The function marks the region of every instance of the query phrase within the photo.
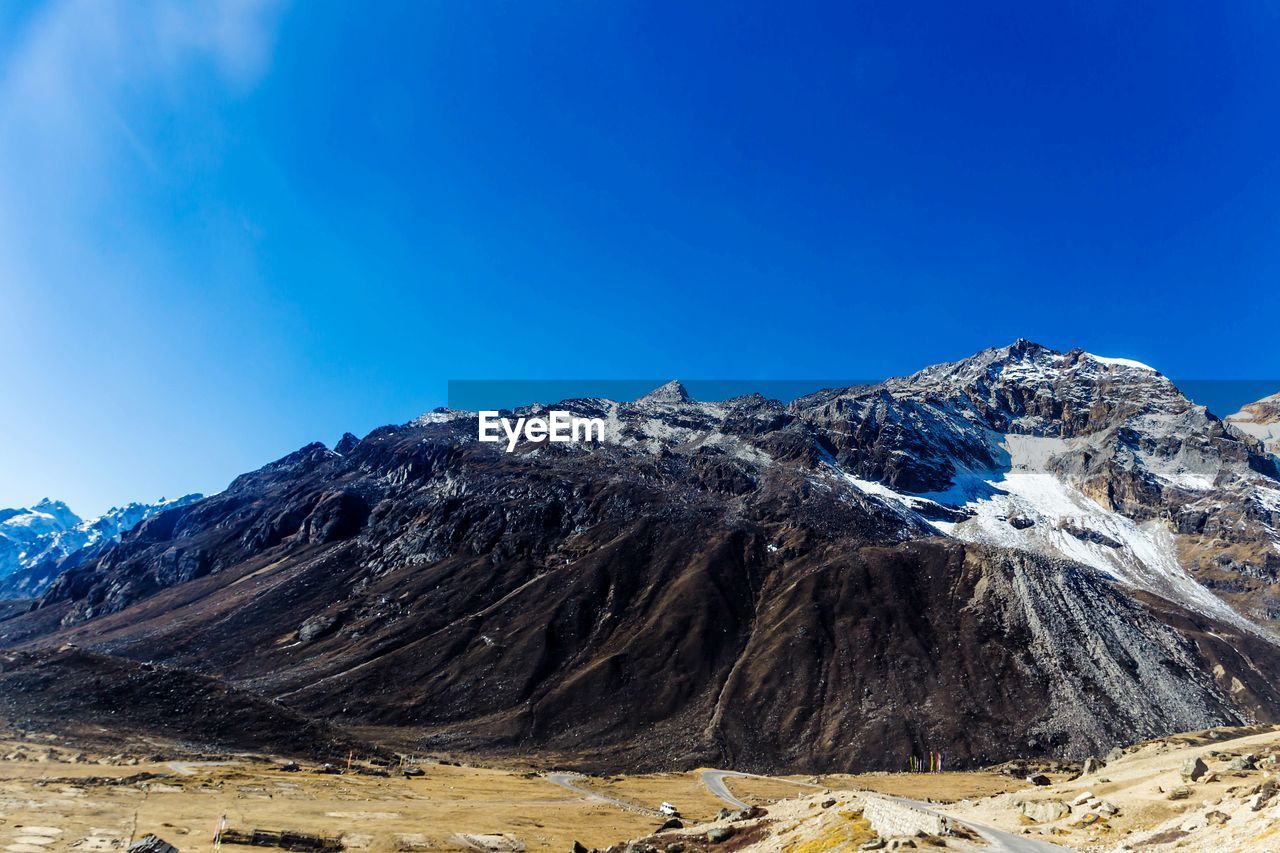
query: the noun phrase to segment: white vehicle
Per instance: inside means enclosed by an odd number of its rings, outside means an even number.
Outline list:
[[[664,816],[671,817],[678,816],[680,811],[671,803],[665,801],[660,804],[659,810]]]

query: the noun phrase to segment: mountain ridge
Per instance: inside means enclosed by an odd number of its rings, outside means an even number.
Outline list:
[[[669,391],[634,403],[572,399],[557,406],[606,421],[605,441],[581,446],[522,441],[511,454],[477,440],[474,415],[441,411],[343,443],[342,453],[314,443],[235,480],[226,491],[146,520],[118,545],[59,576],[28,612],[0,622],[0,643],[29,648],[66,642],[210,674],[302,713],[346,723],[412,727],[427,743],[479,749],[548,750],[628,767],[732,766],[750,769],[894,769],[904,754],[939,748],[962,767],[1033,753],[1083,757],[1135,736],[1231,722],[1280,719],[1277,654],[1265,608],[1274,590],[1275,519],[1258,502],[1279,488],[1273,463],[1149,368],[1074,351],[1061,354],[1024,341],[878,385],[824,392],[785,405],[757,396],[703,403]]]

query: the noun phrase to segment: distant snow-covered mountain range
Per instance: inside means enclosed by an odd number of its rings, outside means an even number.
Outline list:
[[[183,506],[201,498],[198,493],[174,499],[163,498],[153,503],[130,503],[121,507],[112,507],[99,517],[84,520],[64,502],[46,498],[31,507],[0,509],[0,597],[29,597],[42,591],[51,579],[64,570],[81,562],[120,540],[121,536],[145,520],[165,510]]]

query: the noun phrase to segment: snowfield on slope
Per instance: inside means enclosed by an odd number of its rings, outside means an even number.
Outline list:
[[[1099,569],[1126,586],[1141,589],[1257,633],[1261,630],[1200,584],[1180,565],[1172,532],[1160,521],[1140,523],[1106,508],[1046,470],[1048,459],[1069,449],[1068,440],[1010,434],[999,442],[1010,462],[1007,471],[961,472],[947,491],[915,495],[899,493],[879,483],[867,481],[842,473],[842,477],[868,494],[919,513],[932,505],[960,509],[972,515],[961,521],[929,520],[934,529],[961,540],[1001,546],[1061,557]]]

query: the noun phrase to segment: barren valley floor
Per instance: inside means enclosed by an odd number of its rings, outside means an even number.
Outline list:
[[[499,766],[454,765],[448,757],[423,758],[412,765],[422,776],[370,775],[372,767],[329,775],[311,761],[287,771],[285,756],[193,754],[152,740],[135,752],[107,753],[65,737],[36,732],[9,732],[0,745],[0,850],[17,853],[63,850],[119,850],[150,832],[183,850],[209,850],[222,816],[232,829],[296,832],[339,840],[343,848],[368,851],[455,850],[570,851],[575,841],[592,850],[636,840],[632,850],[768,850],[787,851],[856,850],[876,837],[871,808],[931,808],[950,817],[957,832],[949,837],[916,838],[917,847],[943,843],[949,849],[1055,850],[1280,850],[1280,798],[1276,794],[1280,729],[1264,728],[1213,730],[1151,741],[1131,748],[1094,773],[1078,776],[1064,767],[1038,786],[1001,771],[756,778],[699,771],[600,777],[504,762]],[[655,834],[663,801],[677,805],[686,828]],[[724,794],[766,813],[727,815]],[[1014,838],[1003,846],[987,846],[1001,832]],[[254,849],[226,843],[222,849]]]

